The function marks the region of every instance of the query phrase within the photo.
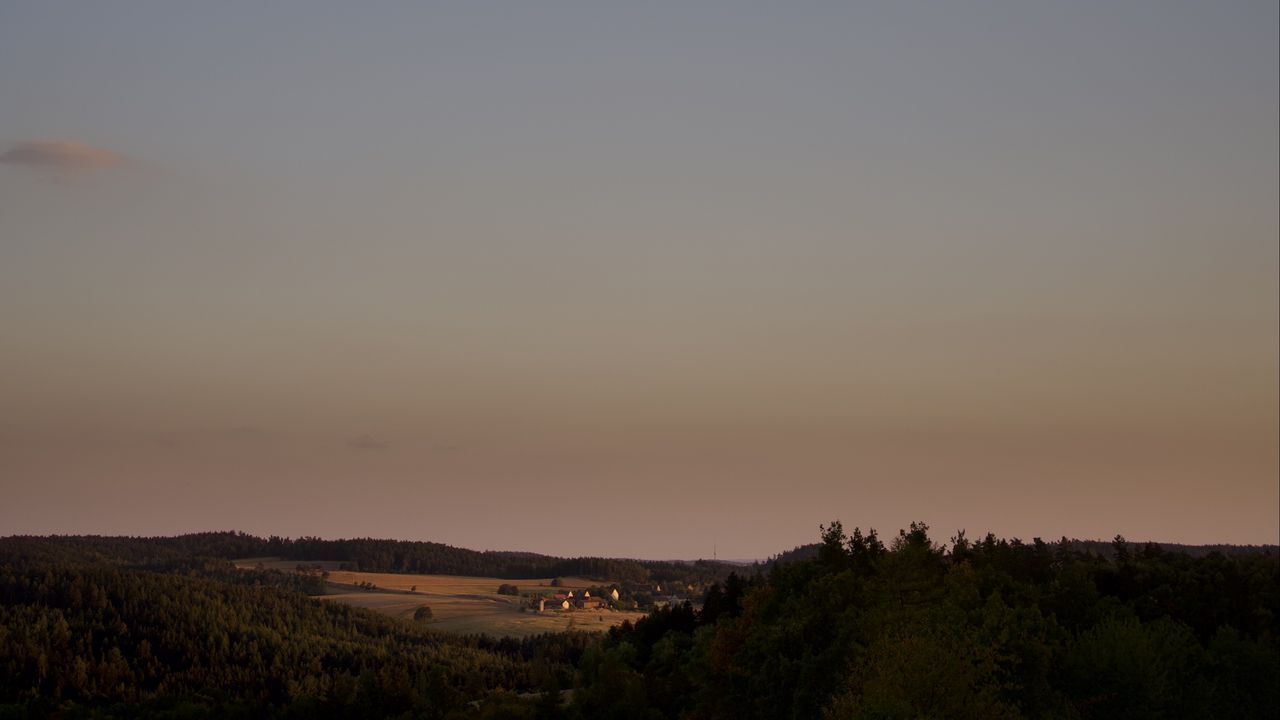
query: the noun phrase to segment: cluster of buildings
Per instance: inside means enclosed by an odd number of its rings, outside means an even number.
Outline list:
[[[619,596],[617,588],[611,590],[607,597],[592,597],[589,591],[584,590],[579,595],[572,591],[538,598],[538,612],[577,610],[590,610],[608,608],[610,603],[618,600]]]

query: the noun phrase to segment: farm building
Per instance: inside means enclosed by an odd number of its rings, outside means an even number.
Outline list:
[[[599,609],[608,607],[608,602],[602,598],[591,598],[589,592],[577,597],[571,592],[566,594],[559,594],[549,597],[540,598],[538,602],[538,612],[578,609]]]
[[[571,606],[569,599],[563,595],[559,595],[549,598],[540,598],[538,602],[538,612],[544,612],[558,610],[568,610]]]

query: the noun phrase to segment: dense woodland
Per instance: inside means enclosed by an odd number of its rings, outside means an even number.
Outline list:
[[[237,570],[224,558],[272,554],[269,540],[227,533],[167,538],[0,538],[0,717],[115,717],[692,718],[1200,718],[1275,717],[1280,710],[1280,648],[1275,627],[1280,608],[1280,560],[1274,552],[1190,554],[1117,541],[1109,546],[955,538],[942,547],[918,523],[889,541],[833,523],[803,559],[779,559],[714,584],[701,603],[665,607],[603,635],[559,634],[518,641],[434,634],[426,625],[308,598],[319,578],[302,574]],[[573,687],[572,700],[563,705],[559,690]]]
[[[926,525],[914,524],[886,546],[874,533],[845,535],[840,523],[831,524],[811,559],[774,563],[768,575],[714,587],[699,612],[689,605],[659,610],[635,624],[616,628],[580,662],[575,710],[582,717],[643,718],[1229,718],[1276,717],[1280,710],[1280,653],[1275,624],[1280,610],[1280,563],[1272,551],[1198,557],[1168,552],[1153,543],[1135,548],[1119,537],[1106,554],[1078,549],[1075,543],[1007,542],[990,536],[975,544],[958,535],[945,550],[929,538]]]

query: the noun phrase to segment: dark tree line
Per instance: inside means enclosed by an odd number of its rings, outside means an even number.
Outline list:
[[[1276,553],[1280,548],[1275,545],[1242,545],[1226,544],[1192,545],[1173,543],[1147,543],[1143,546],[1153,545],[1162,551],[1179,553],[1201,558],[1216,553],[1224,555],[1257,554]],[[1059,547],[1079,553],[1091,553],[1112,558],[1116,547],[1114,542],[1062,538],[1054,543],[1054,547]],[[766,570],[774,564],[804,560],[817,556],[822,547],[822,543],[812,543],[799,546],[774,556],[764,563]]]
[[[326,540],[306,537],[295,539],[272,537],[265,541],[261,554],[301,560],[338,560],[348,563],[351,569],[365,571],[484,576],[512,579],[579,576],[632,584],[661,583],[706,584],[724,578],[735,567],[729,564],[706,561],[684,562],[650,561],[595,557],[562,558],[521,552],[477,551],[437,543],[371,539]]]

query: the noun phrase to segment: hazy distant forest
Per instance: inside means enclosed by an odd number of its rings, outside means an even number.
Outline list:
[[[523,553],[482,553],[429,543],[263,539],[231,532],[167,538],[15,537],[0,539],[0,718],[671,718],[1274,718],[1280,710],[1280,560],[1274,550],[1217,548],[1195,553],[1116,540],[1113,544],[953,538],[941,544],[919,523],[887,539],[834,523],[821,529],[821,542],[755,566],[555,558]],[[449,635],[357,608],[313,600],[316,576],[234,568],[229,559],[267,555],[344,561],[364,570],[472,574],[512,578],[574,574],[611,579],[705,582],[710,585],[701,602],[665,607],[605,634],[563,633],[518,640]]]

